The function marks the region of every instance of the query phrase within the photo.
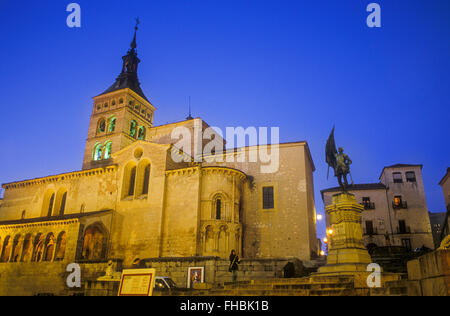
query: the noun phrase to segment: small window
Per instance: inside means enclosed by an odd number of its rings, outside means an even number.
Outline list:
[[[116,123],[116,119],[117,118],[114,117],[110,118],[109,123],[109,127],[108,131],[111,133],[115,131]]]
[[[145,136],[145,128],[144,126],[140,126],[138,129],[138,140],[144,140]]]
[[[374,233],[373,225],[373,221],[365,221],[366,229],[366,234],[369,235],[373,235]]]
[[[134,138],[136,137],[136,131],[137,125],[136,121],[132,120],[130,124],[130,136]]]
[[[101,110],[101,105],[97,105],[97,110]]]
[[[112,146],[112,142],[108,142],[105,146],[105,150],[104,159],[110,159],[111,157]]]
[[[400,196],[395,196],[394,199],[394,205],[397,206],[401,206],[402,204],[402,197]]]
[[[114,99],[112,102],[112,106],[115,106],[116,105],[116,101]]]
[[[94,152],[93,157],[94,161],[98,161],[102,159],[102,146],[101,144],[97,144],[94,148]]]
[[[220,220],[221,219],[222,207],[222,201],[221,199],[217,199],[216,202],[216,211],[215,209],[216,213],[216,220]]]
[[[26,213],[26,212],[24,209],[22,212],[21,219],[25,219]]]
[[[406,181],[409,182],[416,182],[416,179],[415,172],[411,171],[407,172],[406,173]]]
[[[98,125],[98,132],[100,133],[104,133],[106,129],[106,122],[103,118],[102,121],[101,119]]]
[[[263,187],[263,209],[274,209],[274,188],[272,187]]]
[[[108,108],[108,103],[105,103],[104,106],[106,108]]]
[[[403,247],[404,247],[409,251],[411,251],[412,247],[411,249],[411,240],[409,239],[402,239],[402,243]]]
[[[402,174],[399,172],[394,172],[393,175],[393,182],[396,183],[403,183]]]
[[[119,104],[123,104],[123,102],[124,102],[122,98],[120,99],[119,100]]]

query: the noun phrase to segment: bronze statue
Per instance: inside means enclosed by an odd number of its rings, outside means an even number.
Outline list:
[[[333,128],[326,145],[326,161],[329,165],[328,172],[331,166],[334,170],[340,186],[344,192],[347,190],[348,184],[347,178],[347,174],[350,174],[350,167],[349,167],[352,162],[348,155],[345,154],[343,148],[339,146],[339,152],[336,148],[334,136],[334,126]],[[328,179],[328,173],[327,177]]]

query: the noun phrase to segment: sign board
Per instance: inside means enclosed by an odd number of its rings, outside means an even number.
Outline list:
[[[118,296],[152,296],[153,289],[155,285],[156,269],[127,269],[127,270],[123,270],[120,283],[119,292]]]

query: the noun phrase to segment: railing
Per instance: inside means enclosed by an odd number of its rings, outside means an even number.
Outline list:
[[[360,204],[363,205],[365,210],[374,210],[375,208],[375,203],[373,202],[364,202]]]
[[[393,201],[392,203],[393,209],[407,209],[408,207],[407,202],[405,201],[401,201],[400,203],[396,203]]]
[[[378,235],[378,232],[376,227],[374,228],[373,228],[370,230],[369,230],[366,228],[363,229],[363,235],[366,236]]]
[[[397,227],[397,234],[410,234],[411,232],[411,230],[409,226],[407,226],[403,228]]]

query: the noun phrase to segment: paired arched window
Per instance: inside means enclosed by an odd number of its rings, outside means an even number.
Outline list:
[[[105,142],[104,145],[98,143],[94,146],[93,153],[93,160],[95,161],[99,161],[103,159],[109,159],[111,158],[112,150],[112,142],[108,140],[108,141]]]
[[[132,120],[130,124],[130,136],[134,138],[136,138],[136,136],[137,122],[134,120]]]
[[[150,171],[151,167],[150,162],[147,160],[143,160],[139,163],[137,173],[136,192],[136,196],[140,196],[148,194],[149,190]]]

